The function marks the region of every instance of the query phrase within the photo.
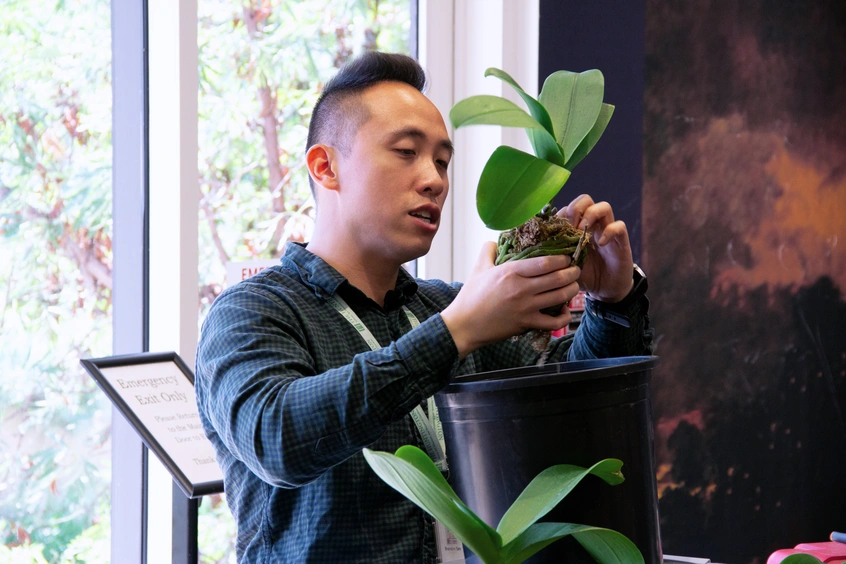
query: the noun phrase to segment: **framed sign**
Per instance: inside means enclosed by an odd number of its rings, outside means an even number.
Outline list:
[[[170,472],[189,499],[223,492],[223,474],[218,465],[213,444],[205,437],[196,403],[193,373],[175,352],[163,353],[146,353],[80,360],[81,364],[140,435],[144,443],[159,459]]]

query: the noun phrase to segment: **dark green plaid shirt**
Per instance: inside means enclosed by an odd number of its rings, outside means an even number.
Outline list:
[[[439,313],[451,303],[460,288],[440,281],[415,280],[402,270],[396,288],[386,295],[384,309],[368,298],[328,264],[299,245],[289,244],[280,265],[269,269],[225,291],[216,299],[204,324],[197,355],[196,392],[203,425],[214,446],[225,477],[227,500],[238,523],[237,550],[239,562],[356,562],[436,562],[432,523],[428,516],[380,480],[367,465],[360,452],[363,447],[392,452],[403,444],[423,444],[408,412],[446,385],[455,375],[534,364],[538,354],[524,340],[504,342],[480,349],[459,363],[457,349]],[[586,315],[581,330],[553,344],[552,360],[649,354],[648,322],[643,310],[629,331]],[[336,293],[346,301],[384,348],[372,352],[361,336],[326,299]],[[405,304],[422,323],[412,330],[403,310]]]

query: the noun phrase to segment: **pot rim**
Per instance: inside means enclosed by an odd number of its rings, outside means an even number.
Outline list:
[[[438,393],[443,394],[470,392],[495,391],[562,383],[572,383],[595,379],[649,371],[658,364],[658,356],[627,356],[611,358],[572,361],[483,372],[457,377]]]

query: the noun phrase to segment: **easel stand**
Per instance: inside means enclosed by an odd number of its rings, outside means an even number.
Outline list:
[[[172,564],[197,564],[199,560],[198,539],[198,511],[202,498],[188,498],[176,482],[174,480],[173,487],[172,532]]]

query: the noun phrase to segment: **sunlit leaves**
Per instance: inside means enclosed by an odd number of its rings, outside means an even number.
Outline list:
[[[50,561],[57,561],[67,546],[108,509],[110,466],[108,401],[78,366],[79,356],[106,355],[111,352],[111,101],[110,3],[6,0],[0,22],[0,201],[0,338],[3,344],[0,354],[0,419],[6,432],[0,438],[0,515],[14,520],[22,535],[30,535],[33,543],[26,548],[41,552]]]
[[[344,61],[371,45],[391,52],[408,52],[410,32],[409,3],[404,0],[374,2],[341,0],[302,0],[261,4],[255,23],[255,31],[251,32],[241,3],[224,0],[201,0],[198,6],[201,20],[198,35],[200,64],[199,131],[199,161],[202,210],[200,216],[200,287],[211,290],[203,297],[205,310],[225,279],[224,260],[244,260],[278,256],[286,239],[301,240],[309,238],[315,214],[303,159],[310,113],[322,86]],[[275,107],[269,109],[275,120],[279,155],[269,155],[264,142],[266,109],[259,96],[259,88],[268,86]],[[277,159],[284,181],[279,191],[270,186],[269,159]]]

